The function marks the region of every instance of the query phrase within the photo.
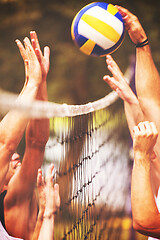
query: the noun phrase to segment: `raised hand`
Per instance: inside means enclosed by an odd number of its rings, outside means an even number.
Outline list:
[[[57,210],[60,206],[60,202],[59,189],[59,185],[57,184],[53,184],[53,178],[52,173],[54,166],[55,165],[51,164],[47,173],[46,178],[46,206],[44,215],[48,215],[47,216],[51,214],[55,214]]]
[[[114,76],[110,77],[109,75],[104,76],[103,79],[104,81],[108,83],[113,90],[116,91],[121,99],[129,103],[133,103],[137,102],[137,99],[135,95],[132,91],[125,79],[121,71],[116,63],[111,56],[112,55],[107,55],[106,58],[106,62],[109,70],[112,74]]]
[[[137,17],[126,9],[120,6],[115,5],[117,6],[115,7],[117,7],[119,11],[122,16],[125,23],[126,28],[128,31],[128,33],[131,39],[135,44],[140,43],[147,39],[147,37],[143,28]]]
[[[41,66],[42,74],[42,78],[45,79],[46,79],[49,69],[49,68],[50,62],[49,64],[50,50],[48,46],[45,46],[44,49],[44,54],[42,53],[38,39],[37,35],[35,31],[31,31],[30,34],[32,45],[35,51],[37,57]]]
[[[152,122],[145,121],[140,123],[136,126],[134,128],[133,145],[134,153],[139,156],[146,156],[142,158],[145,160],[151,159],[150,158],[153,153],[153,150],[154,146],[156,143],[158,135],[158,132],[154,123]]]
[[[44,213],[46,202],[46,198],[45,187],[45,183],[44,178],[42,174],[42,170],[40,169],[38,169],[37,180],[37,186],[39,198],[39,210],[41,213],[42,214]]]
[[[18,40],[16,40],[16,42],[22,57],[24,61],[25,67],[25,76],[26,74],[25,81],[25,87],[28,83],[28,81],[31,83],[40,84],[42,80],[42,73],[40,64],[34,50],[30,41],[29,38],[25,37],[24,42],[24,47],[23,44]]]

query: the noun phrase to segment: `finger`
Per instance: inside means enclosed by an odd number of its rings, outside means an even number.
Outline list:
[[[106,62],[108,66],[109,71],[111,72],[113,76],[116,80],[125,82],[124,77],[119,67],[116,63],[111,56],[109,56],[106,58]]]
[[[33,48],[31,43],[28,37],[25,37],[24,42],[26,50],[27,55],[27,59],[32,62],[33,61],[35,60],[36,55]]]
[[[40,169],[38,169],[37,180],[37,187],[40,187],[42,184],[42,170]]]
[[[146,129],[145,122],[140,122],[138,125],[140,131],[145,131]]]
[[[37,35],[35,31],[31,31],[30,33],[31,41],[34,40],[35,46],[36,49],[37,47],[40,51],[40,46]]]
[[[124,20],[126,29],[128,30],[129,28],[130,23],[129,22],[132,16],[135,16],[126,9],[120,6],[116,5],[116,7],[117,7],[119,11],[122,16],[123,20]]]
[[[146,121],[144,122],[140,122],[138,125],[139,129],[141,134],[144,135],[148,136],[152,135],[152,130],[150,124],[150,122]]]
[[[111,55],[107,55],[106,60],[109,64],[110,62],[110,65],[115,67],[118,68],[119,68],[115,61],[114,60]]]
[[[54,190],[56,203],[56,207],[60,207],[60,200],[59,189],[59,185],[57,184],[54,185]]]
[[[42,57],[43,57],[41,52],[37,47],[35,50],[35,53],[39,62],[42,68]]]
[[[51,164],[49,167],[46,177],[46,185],[50,187],[53,187],[53,178],[52,173],[54,168],[54,164]]]
[[[139,127],[138,126],[134,126],[133,130],[134,136],[139,135]]]
[[[152,131],[154,134],[154,135],[158,136],[158,131],[154,122],[150,122],[150,124]]]
[[[129,11],[121,6],[117,5],[115,5],[116,9],[117,7],[119,11],[122,16],[123,17],[124,17],[129,14],[131,14]]]
[[[47,46],[45,46],[44,49],[44,57],[49,60],[50,54],[50,48]]]
[[[42,76],[45,71],[45,68],[43,62],[43,56],[41,51],[37,48],[36,47],[35,52],[36,56],[40,65],[42,74]],[[49,61],[49,60],[48,59],[48,61]]]
[[[59,184],[55,183],[57,184],[54,184],[54,190],[59,193]]]
[[[35,51],[36,48],[36,44],[34,39],[31,39],[32,46]]]
[[[113,59],[111,55],[107,54],[109,55],[106,55],[106,60],[112,60]]]
[[[149,121],[145,121],[144,124],[146,129],[146,133],[149,135],[152,135],[153,134],[151,125]]]
[[[17,39],[15,41],[18,47],[23,60],[25,61],[27,57],[26,55],[26,51],[22,43]]]
[[[24,59],[25,71],[25,79],[26,77],[25,81],[25,85],[27,85],[29,78],[29,63],[27,59],[25,61]]]
[[[43,56],[42,52],[41,51],[37,46],[34,39],[30,40],[32,41],[32,46],[34,50],[39,62],[42,62]]]
[[[111,63],[112,64],[108,66],[108,68],[111,72],[114,78],[119,81],[124,82],[125,82],[124,77],[121,71],[116,63],[112,61]]]
[[[32,53],[33,49],[30,41],[28,37],[25,37],[24,39],[24,43],[26,51],[27,59],[31,56],[30,53],[31,51]]]
[[[110,75],[107,75],[103,77],[103,80],[108,83],[111,88],[112,88],[115,92],[117,88],[119,88],[118,82],[113,79],[115,78],[108,76]]]

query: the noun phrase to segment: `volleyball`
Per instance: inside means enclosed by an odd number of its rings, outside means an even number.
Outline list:
[[[71,29],[71,35],[74,42],[82,52],[88,55],[96,57],[102,57],[113,52],[118,49],[123,41],[125,33],[125,27],[123,19],[117,8],[114,5],[103,2],[94,2],[89,4],[84,7],[77,13],[72,22]]]

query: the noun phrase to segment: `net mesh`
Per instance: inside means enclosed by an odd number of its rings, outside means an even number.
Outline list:
[[[50,127],[51,135],[47,145],[45,157],[48,164],[53,161],[55,165],[54,179],[59,183],[60,187],[61,205],[59,213],[57,217],[55,228],[55,239],[114,239],[118,239],[124,230],[121,226],[123,222],[122,219],[127,221],[130,212],[128,207],[130,178],[130,171],[128,157],[128,140],[124,133],[126,128],[126,123],[122,109],[114,108],[113,104],[107,108],[83,115],[73,117],[59,118],[52,118]]]

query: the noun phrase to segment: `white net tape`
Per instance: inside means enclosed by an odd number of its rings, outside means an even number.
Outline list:
[[[118,96],[116,92],[112,92],[103,98],[97,101],[83,105],[75,105],[59,104],[50,102],[36,101],[32,102],[34,103],[28,102],[19,102],[21,101],[16,102],[17,96],[9,93],[2,93],[4,92],[0,93],[0,109],[1,113],[5,114],[8,110],[12,109],[19,110],[23,112],[28,116],[34,118],[43,118],[60,117],[73,116],[85,114],[107,107],[111,104],[117,100]]]

